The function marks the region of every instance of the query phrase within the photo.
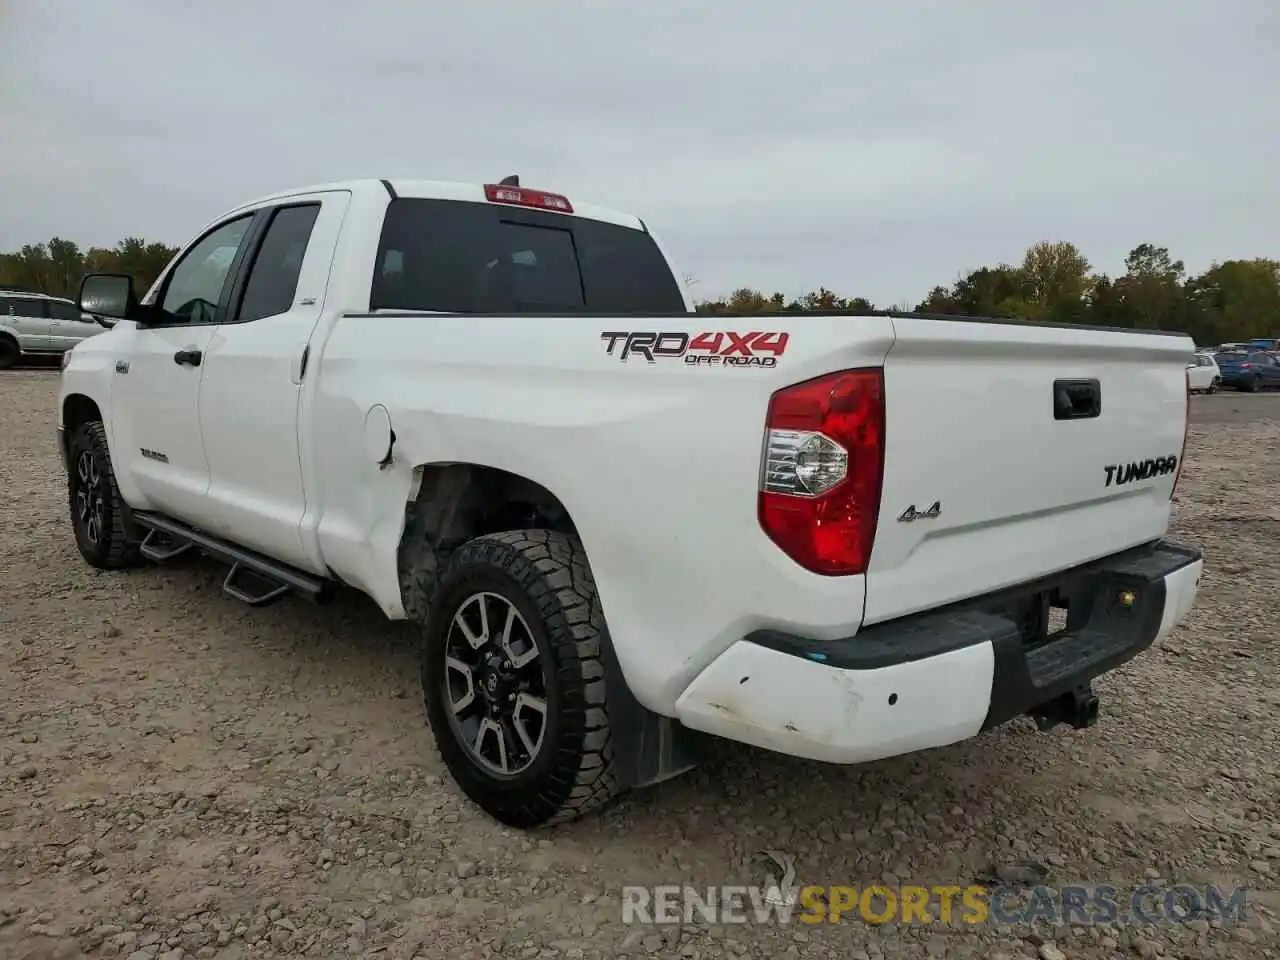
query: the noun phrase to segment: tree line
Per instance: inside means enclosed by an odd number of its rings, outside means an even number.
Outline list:
[[[1018,265],[1005,263],[970,271],[947,286],[936,286],[913,310],[926,313],[955,314],[1184,331],[1202,345],[1280,334],[1280,261],[1263,258],[1217,262],[1201,273],[1189,276],[1182,261],[1173,259],[1167,248],[1145,243],[1134,248],[1126,258],[1124,274],[1114,277],[1094,272],[1085,255],[1071,242],[1041,242],[1029,247]],[[139,291],[148,289],[178,248],[130,236],[110,248],[83,248],[61,237],[0,255],[0,286],[75,298],[82,275],[95,272],[131,274]],[[824,287],[793,299],[744,287],[724,298],[698,302],[698,311],[710,313],[829,312],[859,314],[877,309],[866,297],[843,297]]]
[[[1280,334],[1280,261],[1263,258],[1217,262],[1201,273],[1189,276],[1182,261],[1173,259],[1168,249],[1145,243],[1134,248],[1125,259],[1125,273],[1115,277],[1093,271],[1087,258],[1070,242],[1040,242],[1028,248],[1020,263],[974,269],[948,286],[936,286],[914,307],[892,306],[924,313],[969,315],[1132,328],[1184,331],[1202,346]],[[745,286],[724,299],[699,302],[698,309],[705,312],[824,312],[865,313],[875,308],[866,298],[840,296],[825,287],[790,301],[778,292],[770,296]]]
[[[139,294],[152,284],[177,251],[176,247],[132,237],[123,239],[111,248],[93,247],[86,249],[71,241],[56,237],[46,243],[25,245],[16,252],[0,253],[0,288],[13,288],[75,299],[81,280],[86,273],[122,273],[132,276]]]

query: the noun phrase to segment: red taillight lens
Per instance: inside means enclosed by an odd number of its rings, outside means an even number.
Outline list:
[[[514,186],[486,184],[484,188],[487,199],[492,202],[551,210],[566,213],[573,213],[573,207],[565,196],[547,192]]]
[[[1171,489],[1171,501],[1175,497],[1177,488],[1185,463],[1186,449],[1190,425],[1191,391],[1189,371],[1185,374],[1186,390],[1186,397],[1184,427],[1184,433],[1173,485]]]
[[[865,573],[874,543],[880,500],[884,458],[885,410],[883,374],[879,368],[840,372],[786,388],[772,395],[767,414],[765,453],[758,503],[759,522],[767,535],[792,559],[811,572],[833,576]]]

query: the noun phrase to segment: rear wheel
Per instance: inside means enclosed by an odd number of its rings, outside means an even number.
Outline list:
[[[428,720],[445,764],[466,795],[500,823],[519,828],[531,828],[575,819],[603,806],[619,792],[614,771],[601,647],[605,627],[586,558],[576,537],[544,530],[524,530],[485,536],[464,544],[453,553],[431,601],[422,646],[422,684]]]
[[[9,336],[0,337],[0,370],[11,368],[17,363],[21,355],[20,351],[16,342]]]
[[[134,565],[140,560],[138,545],[126,539],[124,523],[124,505],[115,478],[103,424],[95,421],[83,424],[74,430],[68,444],[68,488],[71,519],[77,545],[83,558],[92,566],[103,569],[117,569]]]

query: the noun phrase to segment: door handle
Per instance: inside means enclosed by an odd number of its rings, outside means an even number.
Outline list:
[[[178,350],[173,357],[175,363],[182,365],[199,366],[202,361],[202,351],[193,349]]]

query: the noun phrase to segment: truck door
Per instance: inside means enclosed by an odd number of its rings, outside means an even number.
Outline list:
[[[306,506],[299,431],[299,406],[311,335],[324,307],[329,274],[350,195],[343,190],[296,197],[259,212],[263,221],[236,280],[226,321],[217,325],[205,354],[199,400],[200,431],[209,462],[210,482],[207,493],[207,528],[236,543],[312,572],[324,573],[323,562],[304,547],[299,528]]]
[[[224,311],[234,265],[239,261],[254,215],[248,213],[218,224],[192,244],[168,273],[157,293],[151,320],[122,333],[113,375],[111,435],[113,462],[131,503],[198,525],[206,511],[205,498],[209,483],[209,468],[201,438],[198,407],[202,363],[220,311]]]

